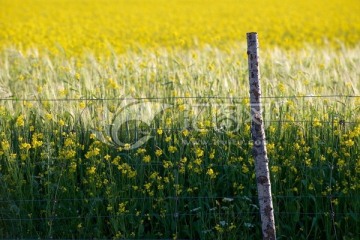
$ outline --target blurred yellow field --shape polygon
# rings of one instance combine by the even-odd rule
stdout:
[[[264,181],[253,172],[260,158],[254,158],[253,139],[251,129],[258,113],[249,99],[249,77],[246,32],[258,32],[260,41],[261,103],[266,136],[262,144],[267,146],[276,229],[278,239],[358,239],[360,232],[360,0],[93,0],[0,0],[0,239],[262,239],[256,184]]]
[[[262,47],[272,47],[276,46],[299,49],[307,44],[319,46],[331,46],[336,48],[342,45],[353,46],[360,42],[360,5],[358,0],[324,0],[314,1],[310,0],[300,1],[281,0],[267,1],[205,0],[186,1],[182,0],[132,0],[128,1],[122,0],[89,1],[55,0],[51,1],[43,0],[30,1],[10,0],[0,0],[0,44],[2,48],[12,46],[22,49],[32,48],[47,49],[52,53],[65,52],[70,55],[86,52],[107,53],[114,51],[118,53],[130,50],[161,48],[196,48],[209,44],[224,49],[231,48],[244,41],[246,32],[257,31],[260,35]]]

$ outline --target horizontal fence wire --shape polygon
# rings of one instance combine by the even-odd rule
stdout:
[[[249,99],[249,96],[240,97],[236,97],[214,96],[170,96],[168,97],[131,97],[97,98],[43,98],[0,98],[0,101],[52,101],[56,102],[69,101],[116,101],[137,100],[157,100],[180,99],[208,99],[231,100],[238,100]],[[278,96],[261,96],[260,99],[283,99],[306,98],[360,98],[360,95],[347,95],[338,94],[334,95],[300,95]]]
[[[212,99],[219,100],[226,100],[231,101],[249,99],[249,97],[233,97],[211,96],[173,96],[169,97],[127,97],[105,98],[49,98],[45,99],[39,98],[0,98],[0,101],[11,102],[62,102],[97,101],[130,101],[128,100],[137,101],[157,101],[173,99],[181,99],[208,100]],[[264,99],[295,99],[299,98],[305,99],[318,98],[316,99],[337,98],[360,98],[360,95],[350,95],[336,94],[334,95],[301,95],[279,96],[263,96],[259,98]],[[282,119],[276,120],[268,120],[264,119],[264,123],[313,123],[313,120],[286,120]],[[346,121],[343,119],[341,119],[340,125],[349,124],[355,124],[360,123],[357,121]],[[331,121],[317,120],[316,123],[327,124],[332,124],[335,122]],[[167,128],[163,128],[163,130],[170,131],[180,131],[185,129]],[[153,129],[149,128],[149,130],[157,130]]]
[[[30,218],[32,217],[24,218],[23,217],[17,218],[2,218],[1,221],[52,221],[57,220],[57,221],[73,219],[94,219],[99,218],[103,219],[105,218],[128,217],[155,217],[159,218],[164,217],[174,217],[172,218],[189,217],[193,216],[195,217],[199,215],[198,213],[183,213],[161,214],[140,214],[140,215],[129,213],[123,213],[118,215],[94,215],[78,216],[58,217],[54,216],[52,217]],[[329,218],[338,216],[339,217],[346,217],[350,215],[350,213],[338,213],[337,211],[335,215],[330,212],[284,212],[274,211],[274,215],[291,215],[314,216],[324,216]],[[256,215],[260,212],[256,211],[245,211],[238,213],[232,215],[235,217],[242,217],[245,215]],[[227,216],[229,213],[216,213],[217,216]],[[351,213],[351,215],[355,217],[359,217],[360,213]]]
[[[329,163],[318,166],[308,166],[305,162],[302,164],[296,164],[292,163],[291,166],[297,168],[306,170],[307,171],[330,170],[344,169],[344,167]],[[44,161],[32,163],[33,165],[40,166],[46,166],[65,167],[69,165],[68,163],[55,163],[55,161],[62,160],[64,159],[50,156],[51,162],[47,159],[42,160]],[[162,162],[154,163],[132,163],[126,162],[130,167],[139,168],[137,167],[146,168],[160,167],[164,165]],[[211,163],[211,166],[218,168],[241,167],[247,163],[240,164],[242,163],[225,163],[221,164],[215,163]],[[270,160],[269,167],[274,166],[282,168],[289,168],[290,166],[285,164],[284,165],[275,163],[272,163]],[[320,159],[313,159],[314,162],[310,163],[313,165],[319,164]],[[175,165],[169,168],[173,169],[180,168],[180,167]],[[201,164],[200,167],[205,167],[210,164]],[[122,156],[126,155],[125,153],[121,153],[117,156]],[[135,160],[130,157],[126,156],[130,161]],[[138,161],[142,161],[139,158]]]
[[[313,124],[315,121],[313,120],[264,120],[264,124],[271,123],[287,123],[291,124],[292,123]],[[162,131],[167,132],[180,132],[186,129],[187,130],[188,130],[190,134],[192,131],[197,131],[190,128],[175,128],[161,127]],[[360,121],[345,121],[341,120],[336,123],[340,125],[353,124],[359,124],[360,122]],[[317,123],[326,124],[330,125],[335,124],[335,121],[330,121],[316,120],[316,124]],[[67,133],[71,132],[74,133],[77,131],[74,129],[67,129],[67,128],[66,124],[63,128],[63,133]],[[158,130],[158,128],[151,127],[147,127],[146,130],[154,132]],[[38,132],[40,132],[44,134],[54,134],[54,132],[52,131],[48,131],[42,130]],[[225,133],[227,131],[223,130],[214,130],[210,127],[211,128],[205,128],[205,129],[214,131],[215,132],[221,132]],[[239,139],[235,140],[237,141],[232,140],[228,140],[228,142],[238,143]],[[248,140],[247,142],[252,144],[252,140]],[[196,142],[196,144],[200,144],[201,146],[201,140],[200,142]],[[211,143],[207,142],[208,145],[211,145]],[[222,142],[220,139],[218,142],[220,141],[220,143]],[[241,141],[240,141],[240,143],[245,143]],[[24,131],[26,130],[22,130],[20,131]]]
[[[15,203],[38,202],[53,202],[57,203],[62,202],[75,202],[82,201],[93,202],[114,200],[116,201],[135,200],[133,201],[142,200],[154,199],[149,197],[91,197],[89,198],[63,198],[41,199],[5,199],[7,200],[0,199],[0,203]],[[199,200],[203,199],[218,200],[225,202],[232,202],[238,200],[253,200],[257,199],[258,195],[245,195],[241,196],[213,196],[215,197],[207,196],[194,196],[190,197],[168,196],[164,196],[161,200]],[[309,196],[303,195],[299,196],[279,195],[272,195],[273,198],[278,199],[287,199],[296,200],[309,198],[312,199],[316,198],[321,199],[349,199],[360,200],[360,193],[353,195],[349,196],[339,195],[335,191],[335,193],[324,195],[307,195]]]

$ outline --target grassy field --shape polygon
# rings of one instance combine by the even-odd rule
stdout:
[[[360,217],[360,30],[359,3],[355,1],[303,1],[297,4],[290,1],[242,1],[113,1],[0,1],[0,202],[0,238],[123,239],[260,239],[261,234],[251,142],[246,44],[246,32],[257,30],[260,38],[260,62],[265,125],[278,239],[358,239],[360,235],[359,221]]]

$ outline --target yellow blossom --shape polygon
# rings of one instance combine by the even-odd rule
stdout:
[[[96,156],[100,154],[100,149],[96,147],[94,148],[89,150],[85,155],[86,158],[88,159],[92,157]]]
[[[166,118],[166,121],[165,122],[167,126],[170,126],[172,122],[172,119],[170,118]]]
[[[144,148],[140,148],[137,150],[137,154],[142,154],[146,153],[146,149]]]
[[[20,145],[20,149],[29,150],[31,147],[32,146],[28,143],[23,143]]]
[[[194,161],[195,164],[199,166],[201,165],[203,161],[201,160],[203,159],[198,158],[197,157]]]
[[[114,89],[118,89],[119,87],[119,85],[111,78],[109,78],[108,80],[108,84],[107,82],[109,88]]]
[[[196,157],[200,158],[201,157],[204,155],[204,151],[202,149],[198,148],[196,148],[195,151]]]
[[[75,77],[76,80],[80,80],[80,74],[79,73],[75,73],[74,77]]]
[[[130,144],[126,143],[124,146],[124,150],[130,150],[131,146]]]
[[[178,149],[174,146],[170,146],[169,145],[168,150],[170,153],[175,153],[177,150]]]
[[[53,118],[52,114],[51,113],[47,113],[46,112],[45,117],[47,120],[52,120]]]
[[[350,147],[354,145],[355,144],[353,140],[351,139],[347,139],[349,140],[344,141],[344,144],[348,147]]]
[[[87,169],[87,173],[90,175],[95,174],[96,170],[96,167],[92,166],[93,167],[88,167]]]
[[[314,118],[313,120],[313,124],[311,124],[315,127],[319,127],[322,126],[322,125],[319,119],[318,118]]]
[[[275,148],[275,144],[273,143],[268,143],[267,142],[266,147],[269,153],[272,153],[273,152]]]
[[[3,140],[2,142],[1,140],[1,146],[4,151],[5,151],[9,150],[10,146],[10,144],[7,140]]]
[[[152,160],[151,159],[150,155],[147,155],[143,157],[143,162],[148,163]]]
[[[244,163],[242,166],[242,172],[244,173],[248,173],[249,171],[248,165],[247,167]]]
[[[71,162],[69,170],[70,170],[70,172],[74,173],[76,171],[77,165],[75,162]]]
[[[212,168],[209,168],[206,173],[211,179],[216,178],[216,175]]]
[[[271,125],[271,126],[268,127],[269,132],[272,134],[275,132],[276,128],[275,127]]]
[[[187,137],[189,135],[189,131],[186,129],[185,128],[182,132],[183,136]]]
[[[22,127],[24,126],[24,115],[20,115],[17,117],[16,124],[17,126]]]
[[[163,167],[166,169],[172,167],[173,165],[171,161],[163,161]]]
[[[157,157],[161,156],[163,152],[162,151],[161,149],[157,149],[155,152],[155,154]]]
[[[125,209],[127,208],[126,207],[128,202],[122,202],[124,203],[120,203],[119,206],[118,213],[125,213],[129,211]]]
[[[163,131],[162,128],[158,128],[157,130],[157,134],[160,135],[162,135]]]
[[[215,157],[215,150],[212,150],[210,154],[209,155],[209,159],[214,159]]]
[[[86,103],[83,101],[82,100],[79,104],[80,109],[84,109],[86,107]]]
[[[278,167],[280,166],[272,166],[271,168],[271,172],[274,173],[278,173],[280,168]]]
[[[284,93],[286,89],[284,84],[283,83],[279,83],[278,86],[278,90],[280,93]]]

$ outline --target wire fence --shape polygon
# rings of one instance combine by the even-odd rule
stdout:
[[[238,97],[230,96],[232,97],[224,96],[171,96],[167,97],[114,97],[108,98],[98,97],[86,98],[88,97],[80,98],[22,98],[0,98],[0,101],[53,101],[57,102],[57,101],[61,102],[66,101],[115,101],[138,100],[140,101],[145,100],[152,100],[185,99],[208,99],[231,100],[238,100],[249,99],[249,96]],[[311,95],[300,95],[278,96],[261,96],[260,99],[279,99],[314,98],[324,99],[329,98],[327,99],[338,98],[360,98],[360,95],[345,95],[341,94],[323,95],[315,95],[309,94]]]
[[[71,202],[84,201],[84,198],[58,198],[54,199],[23,199],[1,200],[0,198],[0,203],[10,203],[31,202],[45,202],[49,201],[58,203],[59,202]],[[360,193],[350,196],[336,196],[335,194],[331,195],[322,195],[300,196],[278,195],[272,195],[276,199],[290,199],[313,198],[319,198],[323,199],[336,198],[343,199],[360,198]],[[224,196],[218,196],[214,197],[208,196],[189,196],[185,198],[197,200],[206,199],[220,200],[227,201],[231,202],[235,200],[252,199],[257,199],[257,195],[243,195],[239,196],[228,197]],[[100,197],[94,197],[86,198],[86,201],[92,202],[92,201],[117,200],[144,200],[149,198],[147,197],[123,197],[119,196],[119,197],[108,198]],[[178,198],[178,196],[168,196],[163,199],[168,199],[173,200]]]
[[[22,205],[28,204],[38,207],[44,204],[48,204],[52,206],[65,205],[91,204],[93,203],[106,205],[109,201],[122,202],[152,202],[158,200],[154,197],[148,196],[126,196],[106,197],[102,196],[92,197],[85,197],[63,198],[53,195],[47,198],[14,198],[4,195],[0,197],[0,223],[14,222],[18,223],[31,221],[38,222],[95,219],[109,219],[121,217],[131,217],[160,219],[165,218],[176,222],[181,218],[199,217],[199,212],[204,215],[215,213],[217,220],[229,218],[229,214],[226,210],[230,202],[234,206],[247,202],[248,210],[241,208],[234,210],[231,216],[232,220],[246,216],[257,216],[259,212],[256,204],[258,195],[226,194],[219,193],[215,196],[204,195],[190,196],[175,194],[168,194],[161,197],[163,202],[174,202],[172,212],[163,213],[147,212],[136,213],[135,210],[118,214],[101,214],[86,213],[78,214],[70,213],[63,216],[52,215],[37,217],[27,216],[23,213],[12,217],[6,209],[12,206],[20,209]],[[277,219],[286,219],[280,222],[288,221],[295,215],[306,221],[317,218],[326,218],[332,221],[332,227],[336,227],[335,219],[339,218],[343,221],[351,221],[348,219],[360,219],[360,196],[359,191],[353,191],[347,195],[343,193],[341,187],[322,192],[310,193],[305,190],[301,192],[288,190],[291,185],[298,186],[305,183],[298,183],[298,176],[286,181],[286,188],[279,187],[283,179],[275,177],[276,183],[283,193],[274,192],[273,198],[276,204],[274,212]],[[277,160],[274,164],[270,159],[270,165],[285,169],[296,168],[298,173],[288,173],[299,175],[304,182],[307,178],[312,178],[322,171],[324,175],[318,177],[323,179],[323,190],[327,187],[332,189],[342,178],[334,179],[334,172],[344,172],[344,166],[334,162],[334,158],[324,160],[313,159],[313,164],[309,165],[301,161],[290,163],[283,163]],[[249,97],[219,97],[213,96],[197,97],[193,96],[183,97],[117,98],[64,98],[41,99],[25,98],[0,98],[0,102],[77,102],[84,101],[89,102],[134,101],[154,101],[165,102],[169,100],[186,100],[205,101],[214,100],[229,101],[233,104],[244,104],[241,102]],[[261,97],[265,102],[269,100],[306,99],[332,100],[341,99],[360,99],[360,95],[338,95],[290,96],[265,96]],[[143,163],[132,155],[125,153],[117,154],[124,157],[131,168],[136,169],[146,169],[159,168],[163,166],[162,162]],[[32,164],[43,167],[49,171],[49,167],[60,168],[64,171],[68,171],[69,163],[61,162],[61,158],[49,155],[47,161],[37,161]],[[231,163],[223,161],[225,163],[215,163],[205,162],[201,164],[202,169],[215,168],[225,174],[228,169],[240,170],[245,163]],[[307,124],[311,126],[314,122],[310,115],[310,119],[298,119],[290,120],[282,119],[265,119],[267,123]],[[337,122],[340,126],[357,125],[359,107],[354,103],[354,112],[350,121],[348,117],[337,118]],[[183,201],[185,205],[192,201],[197,202],[208,202],[209,206],[184,210],[184,206],[180,210],[177,204]],[[184,127],[163,127],[162,131],[171,133],[184,131]],[[280,205],[296,201],[300,206],[292,210]],[[301,206],[305,202],[328,205],[318,208]],[[328,120],[316,120],[316,122],[325,125],[334,125],[334,119]],[[236,144],[251,144],[251,139],[245,139],[241,141],[237,140]],[[349,185],[353,184],[347,171],[341,175],[346,176]],[[42,134],[53,134],[53,130],[41,129]],[[338,209],[334,201],[342,201],[344,206]],[[172,168],[177,175],[181,165],[176,165]],[[149,125],[148,130],[155,133],[158,128]],[[248,182],[244,185],[244,189],[256,184]],[[204,141],[204,145],[210,146],[214,143]],[[35,179],[39,176],[33,175],[29,178]],[[360,234],[358,228],[353,234]],[[345,168],[349,169],[353,166],[347,165]],[[181,184],[178,180],[173,184]],[[307,228],[310,232],[313,226]],[[343,226],[344,222],[337,224]],[[224,146],[229,142],[224,141]],[[347,202],[352,202],[348,207]],[[189,128],[190,132],[195,130]],[[286,190],[290,191],[286,195]]]

